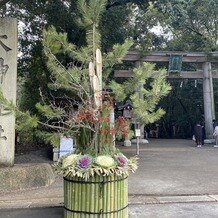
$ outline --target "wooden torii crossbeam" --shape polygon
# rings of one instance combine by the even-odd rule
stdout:
[[[184,63],[203,63],[207,62],[214,63],[218,63],[218,51],[216,52],[212,52],[207,55],[205,53],[201,52],[188,52],[190,53],[182,52],[153,52],[149,54],[145,55],[142,55],[141,53],[134,51],[130,51],[123,59],[123,61],[140,62],[155,62],[153,63],[162,62],[169,62],[169,59],[170,55],[178,55],[178,54],[183,56],[182,61]],[[203,69],[199,69],[195,71],[182,71],[178,74],[173,74],[171,72],[168,76],[168,78],[195,79],[203,79]],[[123,77],[121,78],[133,77],[133,73],[132,70],[118,70],[114,71],[114,77]],[[214,78],[218,78],[218,71],[213,69],[212,73],[212,77]]]
[[[144,54],[144,55],[139,52],[135,51],[129,51],[125,57],[122,59],[125,61],[138,61],[157,62],[168,62],[169,60],[169,56],[173,54],[179,54],[183,56],[183,62],[196,63],[202,63],[207,61],[215,63],[218,63],[218,51],[208,53],[208,55],[202,52],[188,52],[172,51],[168,51],[152,52],[148,54]]]
[[[203,79],[203,70],[198,70],[196,71],[180,71],[182,72],[178,74],[174,74],[170,73],[167,77],[167,78],[174,79]],[[114,77],[117,78],[126,78],[133,77],[134,75],[132,70],[115,70],[114,73]],[[213,70],[212,72],[212,76],[214,79],[218,79],[218,72],[217,70]]]
[[[213,121],[215,118],[214,94],[213,91],[213,78],[218,78],[218,71],[212,71],[211,67],[211,63],[218,63],[218,51],[208,53],[208,54],[201,52],[182,52],[172,51],[152,52],[149,54],[142,54],[136,51],[129,51],[122,61],[128,61],[135,62],[136,67],[143,62],[155,62],[153,63],[162,62],[169,62],[170,55],[182,55],[182,63],[193,63],[202,64],[202,69],[195,71],[182,71],[179,73],[169,73],[168,78],[183,79],[202,79],[203,83],[204,110],[204,114],[206,135],[209,139],[213,137]],[[114,77],[123,77],[121,78],[129,77],[133,77],[133,72],[130,70],[118,70],[114,72]]]

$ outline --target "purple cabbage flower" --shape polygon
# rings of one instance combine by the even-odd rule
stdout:
[[[76,166],[81,169],[87,169],[91,167],[92,163],[92,158],[90,156],[84,155],[85,156],[81,156],[77,161]]]
[[[128,163],[128,161],[126,157],[122,155],[118,156],[116,156],[116,160],[118,164],[118,166],[122,167],[126,167]]]

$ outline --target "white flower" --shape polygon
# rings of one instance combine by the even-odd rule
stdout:
[[[104,168],[109,168],[115,165],[115,162],[113,158],[109,156],[105,156],[104,155],[96,157],[95,162],[96,164]]]
[[[72,154],[68,156],[64,159],[63,159],[62,163],[62,167],[65,168],[67,168],[69,166],[74,165],[80,155]]]

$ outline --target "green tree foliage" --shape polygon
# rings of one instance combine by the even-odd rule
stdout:
[[[68,38],[67,33],[58,33],[54,27],[44,32],[44,51],[47,58],[47,66],[51,74],[50,78],[51,82],[48,85],[51,96],[43,95],[41,101],[37,104],[37,108],[42,115],[43,120],[39,119],[38,123],[43,126],[37,133],[54,145],[58,145],[59,141],[56,140],[60,134],[69,135],[80,136],[83,129],[83,137],[78,137],[78,143],[80,138],[84,140],[89,134],[90,130],[96,134],[96,130],[91,126],[86,123],[82,124],[76,123],[74,115],[78,109],[82,109],[86,115],[91,112],[87,111],[87,106],[93,105],[90,101],[92,94],[90,87],[88,72],[88,62],[95,60],[94,52],[93,48],[97,48],[101,45],[100,41],[101,37],[98,31],[98,25],[106,5],[104,0],[100,2],[96,0],[85,1],[81,0],[79,6],[80,17],[79,22],[86,32],[86,42],[87,46],[80,47],[68,42]],[[109,85],[112,89],[117,99],[122,100],[129,96],[133,102],[135,115],[139,117],[143,123],[150,123],[160,118],[165,112],[161,109],[156,109],[157,105],[161,98],[169,93],[170,87],[166,81],[166,70],[159,70],[157,75],[154,72],[154,65],[147,63],[134,70],[135,77],[129,81],[126,81],[123,85],[106,79],[116,64],[121,63],[122,59],[132,44],[131,41],[126,40],[124,44],[120,45],[114,45],[112,51],[103,55],[103,71],[104,85]],[[136,87],[143,96],[143,98],[139,97],[138,92],[136,95]],[[132,86],[132,84],[137,84],[137,87]],[[119,98],[122,94],[124,98]]]
[[[77,143],[83,146],[89,144],[89,135],[93,138],[93,134],[90,135],[89,131],[97,133],[92,127],[86,123],[80,124],[76,123],[75,118],[73,114],[78,110],[84,110],[86,111],[85,115],[93,113],[87,111],[86,106],[91,107],[92,103],[90,100],[93,93],[90,88],[90,84],[88,70],[88,66],[89,62],[95,60],[95,50],[100,47],[101,43],[100,42],[101,38],[98,29],[98,24],[105,8],[105,1],[85,1],[81,0],[79,5],[80,19],[77,20],[86,31],[86,42],[87,46],[79,47],[68,42],[68,38],[66,33],[58,33],[54,27],[44,32],[44,51],[47,57],[47,66],[51,74],[51,82],[48,86],[53,94],[53,100],[46,98],[42,104],[37,104],[37,107],[47,121],[45,126],[53,128],[49,128],[50,133],[41,133],[42,136],[47,138],[47,140],[55,138],[50,136],[53,129],[55,135],[60,134],[77,136]],[[117,63],[120,63],[123,57],[127,52],[131,44],[130,40],[122,45],[115,45],[112,51],[105,55],[104,58],[105,63],[103,70],[106,74],[102,76],[106,79],[109,74],[109,69]],[[58,142],[53,140],[51,143],[58,145]],[[67,63],[62,60],[68,60],[68,63]]]
[[[170,138],[174,137],[183,138],[190,138],[193,134],[193,129],[196,122],[203,121],[203,101],[202,84],[201,80],[185,79],[187,80],[177,80],[171,79],[170,82],[172,89],[171,93],[165,98],[160,103],[166,112],[165,116],[163,116],[159,122],[160,126],[160,131],[161,137],[165,137]]]
[[[78,0],[67,0],[63,1],[59,0],[55,1],[36,0],[11,0],[3,8],[0,12],[2,16],[9,16],[18,18],[20,32],[19,37],[19,52],[18,73],[22,81],[26,80],[22,93],[24,93],[20,105],[23,105],[25,101],[29,103],[29,99],[33,99],[31,101],[37,102],[42,83],[39,75],[42,75],[42,80],[44,81],[43,71],[47,72],[44,67],[42,49],[41,50],[42,32],[44,28],[51,25],[55,27],[58,32],[66,32],[68,40],[79,48],[84,47],[79,51],[84,54],[85,54],[84,46],[87,45],[86,36],[88,21],[81,23],[78,19],[81,12],[78,8],[77,5]],[[137,6],[146,10],[149,1],[131,0],[126,1],[120,0],[115,1],[111,0],[105,2],[106,10],[104,11],[98,28],[101,35],[101,49],[106,52],[111,51],[114,44],[124,42],[126,38],[136,38],[131,35],[135,33],[129,29],[133,25],[131,19],[134,10]],[[64,55],[60,61],[65,65],[69,60]],[[29,104],[31,113],[35,113],[36,109],[33,104]],[[33,81],[34,81],[34,86],[27,85]],[[35,100],[33,95],[29,96],[34,91],[36,99]],[[50,76],[46,73],[46,78]],[[39,67],[39,61],[41,62]]]
[[[215,0],[158,0],[159,1],[154,1],[153,8],[156,12],[156,19],[158,19],[159,23],[162,28],[162,32],[166,34],[165,44],[162,44],[164,50],[171,51],[211,52],[218,49],[217,44],[218,43],[217,38],[218,37],[217,22],[218,2]],[[189,79],[191,80],[182,80],[174,81],[170,80],[173,90],[170,95],[161,102],[162,107],[166,110],[166,114],[161,121],[159,121],[161,128],[164,127],[160,132],[164,133],[164,137],[172,137],[172,123],[176,123],[176,133],[175,137],[190,137],[192,133],[192,128],[195,122],[201,120],[203,121],[203,117],[204,111],[203,112],[202,82],[199,78],[197,87],[193,87],[196,81]],[[185,71],[201,69],[203,66],[196,66],[196,64],[183,64],[183,70]],[[214,78],[214,93],[216,93],[217,82]],[[217,68],[217,66],[213,66],[213,70]],[[179,86],[183,83],[182,87]]]
[[[6,16],[16,17],[23,27],[22,29],[22,33],[19,38],[21,44],[20,48],[24,56],[29,53],[32,48],[32,45],[42,40],[42,32],[44,27],[52,25],[59,31],[67,33],[69,41],[79,46],[85,45],[85,31],[83,27],[78,24],[77,19],[80,12],[77,7],[79,0],[64,0],[66,1],[58,0],[54,1],[38,0],[12,0],[7,3],[2,5],[4,6],[0,12],[3,17]],[[102,36],[106,38],[101,41],[106,46],[102,49],[110,49],[114,43],[122,43],[129,32],[132,14],[135,7],[138,7],[146,11],[148,6],[149,1],[133,0],[109,0],[105,2],[106,8],[104,12],[100,30]],[[106,36],[102,31],[109,29],[109,27],[115,27]]]
[[[116,90],[117,95],[115,96],[117,101],[122,101],[128,97],[132,102],[134,106],[133,109],[133,113],[136,118],[139,118],[142,124],[149,124],[154,122],[160,119],[165,113],[161,107],[157,108],[159,102],[162,98],[168,94],[171,89],[170,85],[166,82],[166,73],[167,73],[165,69],[161,69],[155,72],[155,64],[145,63],[137,68],[133,69],[134,77],[125,82],[121,84],[114,81],[111,82],[112,89]]]
[[[173,1],[166,0],[160,0],[155,2],[155,6],[165,15],[165,19],[159,22],[164,26],[167,27],[171,33],[173,39],[170,42],[168,48],[175,50],[181,50],[204,51],[212,51],[217,49],[218,43],[218,21],[217,17],[218,11],[218,0],[171,0]]]

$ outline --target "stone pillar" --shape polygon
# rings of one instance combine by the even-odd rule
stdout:
[[[0,88],[5,98],[12,102],[16,104],[17,66],[17,20],[13,18],[0,18]],[[8,166],[12,166],[14,164],[15,142],[15,114],[3,115],[5,110],[4,107],[0,107],[0,165]]]
[[[212,117],[214,121],[216,119],[215,115],[215,111],[214,96],[213,82],[213,78],[211,64],[209,61],[208,65],[209,64],[208,68],[209,66],[209,72],[210,86],[211,97],[212,107]]]
[[[212,115],[213,105],[211,95],[212,94],[211,90],[212,90],[210,79],[211,75],[211,69],[210,64],[209,62],[205,62],[204,64],[203,62],[203,90],[204,106],[204,110],[205,126],[206,136],[208,139],[212,139],[213,137],[213,113]]]

